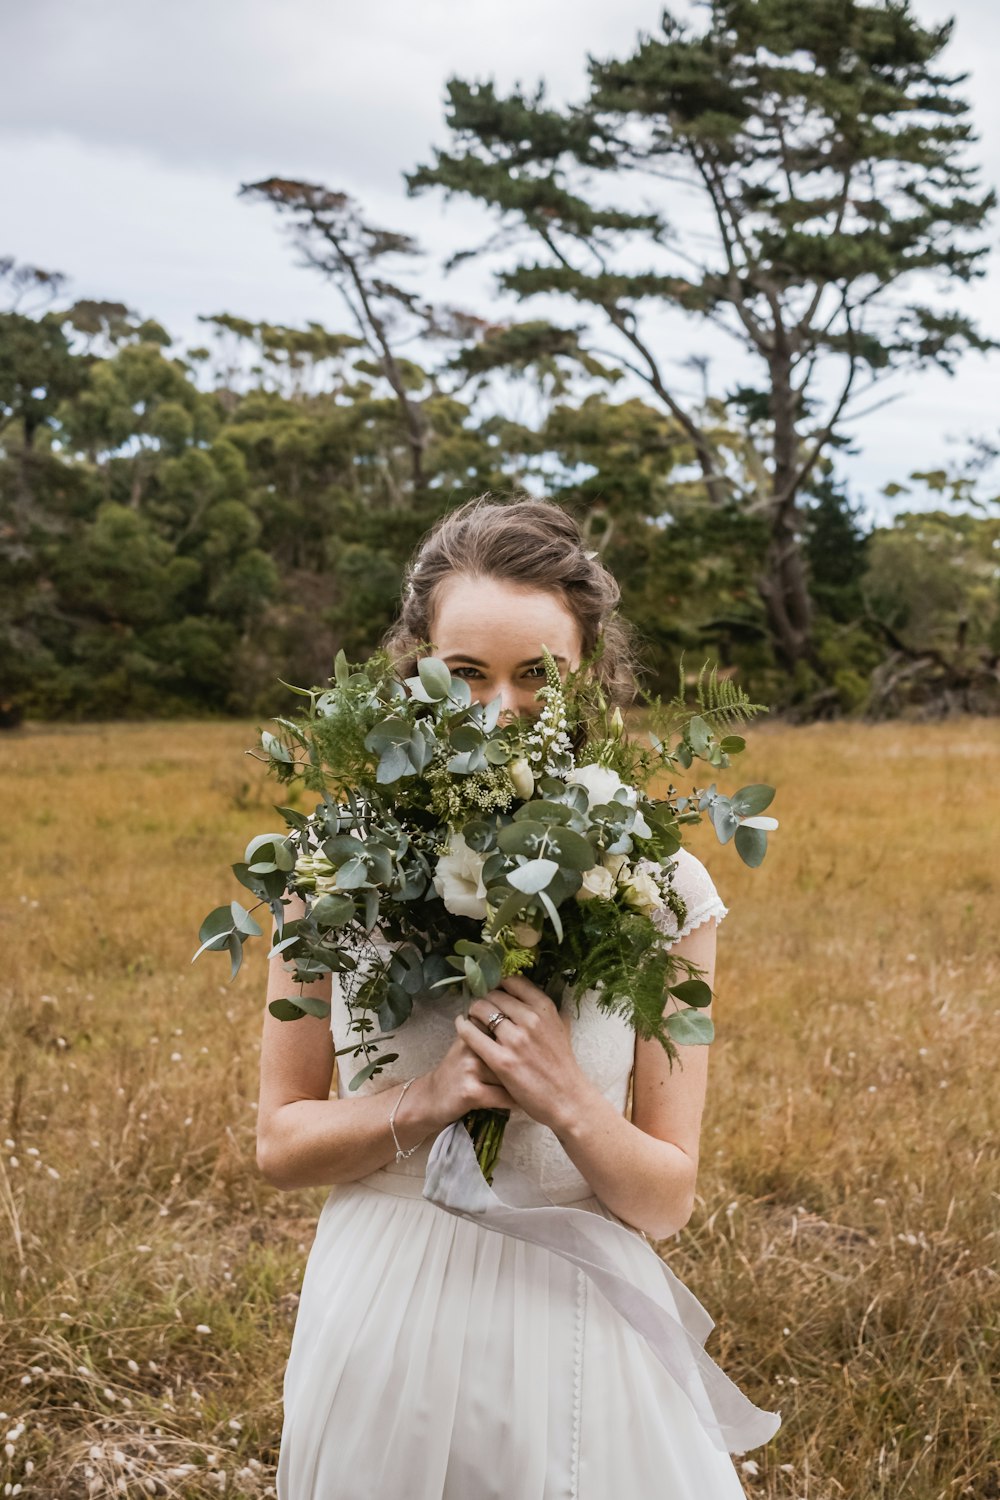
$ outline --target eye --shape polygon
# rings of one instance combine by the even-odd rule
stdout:
[[[460,677],[464,672],[478,672],[477,668],[469,666],[459,666],[451,668],[452,675]]]
[[[539,664],[529,669],[528,675],[537,674],[544,677],[545,673],[545,668],[543,664]]]

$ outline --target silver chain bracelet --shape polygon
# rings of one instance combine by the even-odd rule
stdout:
[[[396,1134],[394,1122],[395,1116],[401,1102],[411,1084],[416,1081],[415,1077],[406,1081],[403,1086],[401,1092],[392,1109],[389,1116],[389,1124],[396,1150],[395,1160],[397,1163],[411,1156],[422,1142],[418,1142],[406,1151],[401,1148]]]

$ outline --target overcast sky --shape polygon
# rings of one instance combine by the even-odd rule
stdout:
[[[366,0],[30,0],[0,0],[2,193],[0,197],[0,253],[69,275],[68,295],[123,301],[190,344],[205,338],[195,316],[225,311],[255,320],[348,326],[332,289],[296,262],[273,209],[236,198],[240,184],[277,174],[317,181],[353,194],[374,222],[413,234],[426,249],[417,284],[426,295],[497,316],[532,316],[532,304],[501,303],[486,265],[478,262],[445,280],[439,266],[449,251],[482,241],[494,222],[469,203],[445,204],[439,192],[408,199],[401,173],[429,160],[431,145],[447,146],[443,106],[446,78],[494,79],[500,88],[544,80],[554,103],[582,97],[587,51],[601,58],[625,54],[641,31],[656,31],[661,6],[650,0]],[[891,387],[901,398],[856,424],[859,453],[843,462],[856,498],[872,505],[881,486],[918,468],[936,468],[957,457],[964,439],[998,433],[1000,358],[968,354],[954,379],[932,372]],[[927,22],[957,14],[956,35],[943,61],[951,71],[972,73],[963,90],[972,100],[985,183],[1000,184],[1000,94],[994,77],[1000,53],[1000,9],[993,0],[916,0],[914,11]],[[688,321],[670,324],[670,361],[709,351],[717,386],[730,384],[725,348]],[[1000,338],[1000,271],[994,254],[989,275],[957,300]],[[574,322],[573,308],[556,314]]]

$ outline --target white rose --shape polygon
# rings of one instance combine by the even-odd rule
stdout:
[[[519,757],[508,764],[507,769],[517,795],[525,801],[531,798],[534,788],[534,776],[527,760],[523,757]]]
[[[583,884],[576,893],[576,899],[580,901],[594,898],[608,900],[612,897],[615,885],[615,876],[604,864],[598,864],[583,873]]]
[[[625,786],[618,774],[610,768],[591,763],[571,770],[566,779],[568,783],[582,785],[588,793],[588,808],[612,801],[615,791]],[[632,790],[629,804],[634,806],[635,794]]]
[[[626,880],[630,872],[629,868],[628,855],[621,853],[604,853],[601,858],[601,864],[610,871],[613,878],[617,881],[622,879],[624,870]]]
[[[487,914],[486,888],[481,877],[486,856],[472,849],[461,833],[453,833],[450,838],[448,851],[438,859],[433,878],[434,887],[444,902],[446,909],[454,914],[477,918],[485,918]]]
[[[661,891],[649,871],[634,871],[630,879],[624,886],[624,895],[627,902],[640,912],[650,916],[654,910],[665,906]]]

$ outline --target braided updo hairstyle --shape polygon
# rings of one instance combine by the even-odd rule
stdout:
[[[619,615],[620,587],[595,552],[587,550],[576,519],[554,502],[525,496],[497,499],[488,494],[468,501],[439,519],[424,537],[404,569],[401,603],[397,619],[381,641],[401,677],[415,673],[419,644],[433,640],[431,631],[440,585],[448,576],[486,577],[557,594],[579,624],[583,657],[588,656],[603,636],[603,650],[592,671],[610,706],[626,707],[637,697],[637,637],[633,626]]]

